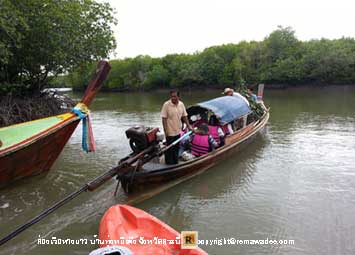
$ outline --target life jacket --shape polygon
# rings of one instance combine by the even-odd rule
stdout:
[[[226,124],[222,126],[222,131],[223,131],[225,136],[229,134],[230,134],[228,127],[228,124]]]
[[[209,126],[211,125],[208,126],[210,135],[211,135],[218,145],[220,145],[220,139],[218,131],[219,126]]]
[[[208,140],[209,135],[205,135],[195,134],[191,143],[191,153],[196,156],[199,156],[204,155],[208,153],[210,148]]]

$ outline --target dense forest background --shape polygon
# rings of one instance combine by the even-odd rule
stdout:
[[[76,91],[85,89],[99,60],[108,58],[116,49],[116,40],[112,27],[117,24],[114,9],[107,3],[94,0],[0,0],[0,127],[42,117],[51,116],[64,110],[63,99],[50,91],[44,89],[48,87],[73,87]],[[110,60],[112,68],[102,90],[115,91],[145,91],[161,89],[178,88],[184,89],[237,87],[241,84],[253,84],[264,83],[268,86],[324,85],[343,84],[355,84],[355,41],[352,37],[333,40],[324,39],[307,41],[298,40],[292,28],[279,26],[261,41],[242,42],[210,47],[193,54],[170,54],[158,59],[147,56],[138,56],[133,58]],[[65,100],[65,105],[74,105],[70,100]]]
[[[30,97],[37,94],[50,84],[52,80],[60,74],[71,72],[88,61],[95,61],[107,57],[116,47],[116,41],[111,26],[117,22],[114,16],[114,12],[108,3],[103,3],[92,0],[25,0],[0,0],[0,97],[8,95]]]
[[[140,56],[119,60],[110,60],[112,69],[103,89],[117,91],[133,90],[140,91],[176,87],[193,89],[198,88],[220,88],[229,86],[236,87],[240,84],[251,84],[264,83],[270,86],[318,85],[355,84],[355,40],[351,38],[344,38],[333,40],[324,39],[307,41],[299,41],[295,35],[295,31],[289,27],[279,27],[262,41],[241,42],[237,44],[230,44],[218,46],[214,46],[193,54],[173,54],[160,58],[153,58],[149,56]],[[68,76],[57,79],[53,85],[68,85],[79,90],[85,87],[96,63],[82,65]]]
[[[158,59],[147,56],[138,56],[134,58],[111,60],[112,69],[104,85],[104,89],[114,91],[143,91],[175,87],[192,89],[197,88],[219,88],[228,86],[236,87],[240,84],[251,84],[264,83],[268,86],[281,85],[293,86],[305,84],[310,85],[319,84],[323,85],[336,84],[355,84],[355,41],[352,37],[333,40],[324,39],[307,41],[298,40],[292,27],[280,27],[260,41],[243,41],[238,43],[210,47],[193,54],[170,54]],[[0,0],[0,96],[30,97],[41,92],[44,88],[61,86],[72,87],[78,91],[85,88],[99,59],[106,58],[112,54],[116,47],[116,40],[111,26],[117,23],[114,11],[108,3],[103,3],[92,0],[55,0]]]
[[[108,3],[98,2],[94,0],[0,0],[0,127],[61,113],[66,110],[63,106],[73,106],[74,102],[68,98],[43,90],[51,84],[61,74],[69,74],[86,63],[105,58],[116,48],[116,41],[111,26],[117,22],[114,16],[114,11]]]

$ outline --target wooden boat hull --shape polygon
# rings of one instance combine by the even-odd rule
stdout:
[[[0,188],[5,186],[14,181],[22,178],[40,174],[49,170],[61,152],[80,121],[80,119],[75,113],[68,113],[60,115],[19,124],[8,127],[0,128],[0,138],[1,141],[0,146]],[[89,107],[94,98],[101,87],[111,67],[106,61],[100,61],[92,79],[89,84],[81,101],[82,106]]]
[[[154,164],[149,164],[145,165],[138,171],[131,171],[122,175],[117,175],[120,181],[123,189],[126,193],[139,192],[148,188],[157,186],[180,178],[187,179],[203,172],[222,161],[234,156],[236,152],[240,150],[253,141],[259,133],[263,132],[269,118],[269,114],[268,111],[258,123],[252,123],[239,132],[229,136],[226,140],[226,145],[206,155],[187,162],[171,166],[156,164],[157,167],[154,170]]]
[[[66,123],[62,123],[57,129],[44,136],[42,136],[35,142],[15,152],[6,155],[0,158],[0,187],[6,186],[7,184],[25,177],[37,175],[49,171],[51,167],[61,152],[77,126],[80,120],[76,120],[72,123],[69,119]]]

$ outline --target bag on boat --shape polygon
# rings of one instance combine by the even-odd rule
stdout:
[[[188,161],[194,159],[195,157],[194,155],[187,151],[184,151],[181,156],[181,157],[184,161]]]

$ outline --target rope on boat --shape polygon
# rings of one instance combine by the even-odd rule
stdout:
[[[139,158],[133,172],[131,174],[129,184],[130,185],[132,184],[136,173],[139,167],[140,169],[142,162],[141,158],[140,160]],[[127,187],[127,192],[128,190],[128,185]]]
[[[117,194],[120,183],[120,179],[117,178],[117,184],[115,189],[114,196],[118,195]]]
[[[86,152],[93,152],[96,150],[96,146],[94,140],[93,132],[92,128],[90,111],[87,106],[83,103],[79,103],[73,108],[72,112],[76,114],[82,121],[83,125],[82,130],[83,130],[82,135],[82,149]]]

